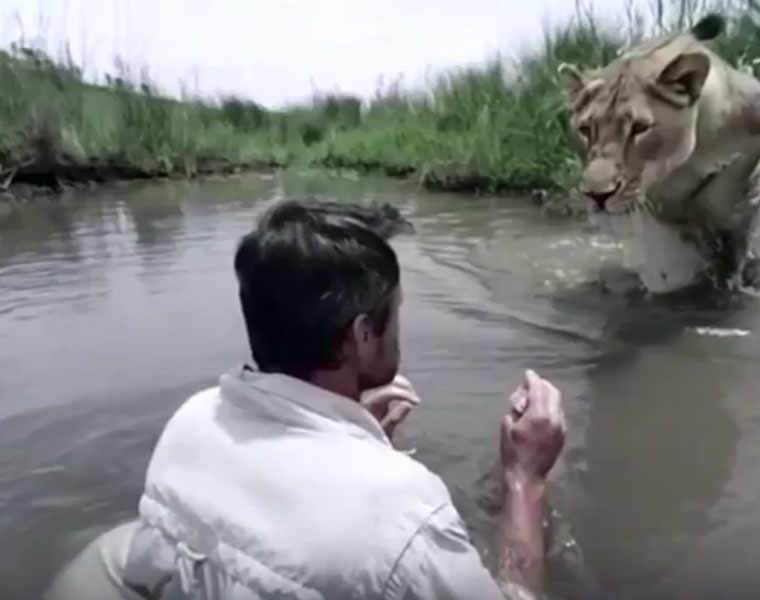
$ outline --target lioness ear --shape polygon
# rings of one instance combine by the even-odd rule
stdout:
[[[691,105],[699,99],[711,67],[709,57],[702,53],[693,53],[681,54],[671,61],[662,71],[658,77],[657,82],[659,90],[664,93],[669,101],[683,107]]]
[[[583,89],[587,85],[588,81],[586,77],[573,65],[566,63],[561,63],[557,70],[560,80],[571,98],[575,98]]]

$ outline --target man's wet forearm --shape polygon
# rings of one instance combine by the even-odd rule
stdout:
[[[517,477],[512,477],[508,475],[505,480],[503,505],[499,523],[499,565],[498,578],[507,598],[539,598],[542,592],[544,564],[545,559],[542,526],[545,482]],[[517,588],[524,588],[522,594]]]

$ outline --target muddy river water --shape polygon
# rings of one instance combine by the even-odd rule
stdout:
[[[417,448],[416,457],[443,477],[487,562],[498,503],[496,478],[498,425],[510,392],[530,366],[561,387],[569,424],[569,442],[552,479],[550,588],[553,598],[649,598],[659,591],[671,598],[750,598],[760,590],[760,379],[760,300],[752,296],[684,298],[663,302],[626,292],[629,279],[618,270],[619,247],[578,222],[550,219],[528,201],[422,193],[412,185],[380,179],[354,179],[319,173],[292,173],[215,181],[122,186],[68,195],[63,199],[0,208],[0,599],[35,599],[61,564],[99,532],[134,515],[147,459],[164,422],[189,394],[215,383],[219,375],[246,358],[245,336],[237,303],[232,257],[236,241],[249,227],[261,201],[312,194],[351,201],[373,199],[397,205],[417,229],[393,241],[403,267],[403,369],[423,396],[423,405],[404,427],[405,443]]]

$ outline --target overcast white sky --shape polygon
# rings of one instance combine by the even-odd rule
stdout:
[[[387,81],[402,75],[408,84],[419,83],[427,73],[449,66],[479,61],[499,51],[507,55],[541,34],[544,22],[561,22],[574,12],[575,0],[0,0],[0,44],[6,45],[22,35],[29,40],[43,39],[47,48],[55,53],[63,40],[69,40],[75,60],[84,64],[89,75],[111,69],[117,54],[136,67],[149,64],[151,74],[166,91],[177,92],[180,81],[208,96],[231,91],[270,105],[303,99],[315,91],[341,90],[367,96],[375,90],[380,75]],[[594,0],[597,12],[611,14],[619,9],[623,0]]]

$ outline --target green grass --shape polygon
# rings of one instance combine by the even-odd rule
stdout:
[[[566,101],[556,81],[556,67],[564,60],[588,59],[597,55],[602,62],[611,59],[620,40],[582,24],[571,24],[546,35],[540,50],[531,52],[515,66],[500,58],[494,58],[482,66],[457,70],[438,76],[427,96],[395,94],[391,103],[383,95],[372,104],[360,127],[336,137],[320,147],[318,160],[331,164],[367,163],[372,164],[410,164],[419,168],[431,182],[435,178],[460,178],[470,173],[492,178],[495,185],[518,190],[540,187],[565,187],[578,169],[567,143],[567,118]]]
[[[760,56],[760,14],[753,0],[652,0],[647,14],[630,9],[620,23],[602,23],[588,6],[580,3],[574,20],[545,32],[543,38],[512,61],[497,56],[479,66],[457,69],[439,75],[424,89],[406,90],[394,85],[379,91],[367,104],[349,96],[324,95],[281,110],[269,110],[252,100],[230,97],[212,101],[186,96],[180,101],[163,97],[145,73],[134,74],[122,66],[99,86],[84,82],[80,69],[66,54],[55,60],[41,50],[18,44],[0,53],[0,175],[44,172],[56,166],[112,168],[112,176],[128,173],[189,175],[241,166],[303,164],[376,170],[398,175],[416,174],[431,188],[496,191],[565,190],[573,185],[580,166],[568,143],[568,107],[556,76],[557,65],[566,60],[590,68],[613,60],[620,47],[648,35],[684,29],[711,10],[719,10],[730,19],[727,33],[716,44],[718,51],[733,64],[751,68],[751,60]]]
[[[380,95],[371,105],[360,127],[335,138],[321,146],[317,159],[328,165],[412,165],[418,168],[424,184],[434,187],[482,187],[489,191],[523,191],[532,189],[563,190],[573,186],[579,171],[579,161],[570,149],[567,101],[555,75],[560,62],[571,62],[586,67],[600,66],[615,58],[620,48],[648,36],[686,29],[711,10],[718,10],[728,18],[727,31],[715,45],[718,52],[734,65],[747,66],[752,58],[760,57],[760,14],[753,0],[696,1],[676,0],[670,3],[653,1],[648,15],[630,9],[620,23],[602,23],[587,5],[580,5],[575,18],[565,25],[546,31],[541,42],[512,62],[497,57],[481,66],[453,71],[442,75],[431,85],[428,96],[394,90]]]
[[[123,77],[109,77],[105,86],[86,85],[75,65],[53,61],[41,51],[25,48],[14,47],[0,56],[0,164],[5,168],[37,164],[61,163],[70,164],[122,164],[154,172],[178,172],[191,173],[206,161],[251,161],[261,159],[262,145],[253,137],[220,117],[221,111],[196,101],[179,102],[160,97],[147,79],[134,81]]]

